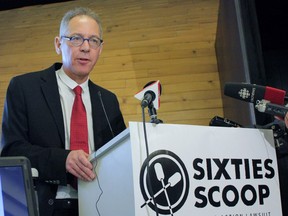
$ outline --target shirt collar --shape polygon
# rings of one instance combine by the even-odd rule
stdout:
[[[64,84],[72,90],[77,86],[80,85],[72,79],[64,72],[63,67],[61,67],[57,72],[60,79]],[[89,77],[84,83],[80,84],[81,87],[83,91],[84,92],[88,90],[88,85]]]

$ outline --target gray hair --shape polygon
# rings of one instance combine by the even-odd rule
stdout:
[[[102,39],[102,34],[103,34],[101,21],[99,17],[95,12],[88,8],[82,7],[78,7],[76,8],[71,10],[66,13],[63,17],[61,21],[60,28],[60,36],[62,36],[66,33],[70,20],[75,17],[78,16],[84,15],[89,17],[95,20],[97,23],[99,27],[100,38]]]

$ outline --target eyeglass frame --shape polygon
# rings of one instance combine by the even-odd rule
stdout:
[[[104,41],[102,41],[104,40],[96,36],[92,36],[89,38],[85,38],[81,35],[75,34],[77,35],[67,36],[62,36],[59,38],[64,39],[70,41],[73,46],[78,47],[82,46],[85,41],[87,40],[89,45],[91,48],[96,49],[101,46]],[[96,47],[91,46],[91,45],[90,42],[91,38],[97,38],[100,42],[99,46]],[[73,43],[72,39],[76,37],[80,37],[82,39],[82,43],[78,45],[73,44]]]

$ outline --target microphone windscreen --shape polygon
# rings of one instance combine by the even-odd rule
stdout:
[[[279,89],[273,88],[268,86],[267,85],[266,90],[264,98],[272,103],[274,103],[280,105],[284,105],[284,101],[286,93],[286,91]]]
[[[253,84],[243,83],[235,83],[229,82],[225,84],[224,89],[224,94],[227,96],[237,99],[252,103],[256,102],[255,101],[264,99],[265,93],[265,87],[261,86],[257,86]]]
[[[145,85],[143,88],[144,89],[149,86],[157,82],[158,81],[151,81],[146,84]],[[163,94],[162,93],[162,87],[160,82],[158,83],[159,89],[159,95]]]
[[[283,105],[286,93],[286,91],[267,86],[262,86],[253,84],[243,83],[237,83],[229,82],[225,84],[224,89],[224,94],[227,96],[233,97],[233,98],[241,100],[252,103],[254,103],[258,100],[262,100],[264,99],[271,102],[272,103],[280,105]]]
[[[153,104],[155,109],[158,109],[160,106],[160,96],[162,88],[161,87],[160,81],[159,80],[157,81],[152,81],[146,84],[142,90],[140,92],[136,93],[135,98],[142,101],[144,99],[145,93],[152,92],[155,94],[152,94],[153,98]],[[154,97],[155,95],[155,99]]]

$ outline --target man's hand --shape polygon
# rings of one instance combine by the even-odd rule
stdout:
[[[93,171],[93,167],[91,163],[88,159],[88,157],[89,155],[82,150],[74,150],[69,153],[67,158],[66,161],[66,170],[73,175],[78,178],[85,181],[90,181],[94,180],[96,176],[94,172]]]

